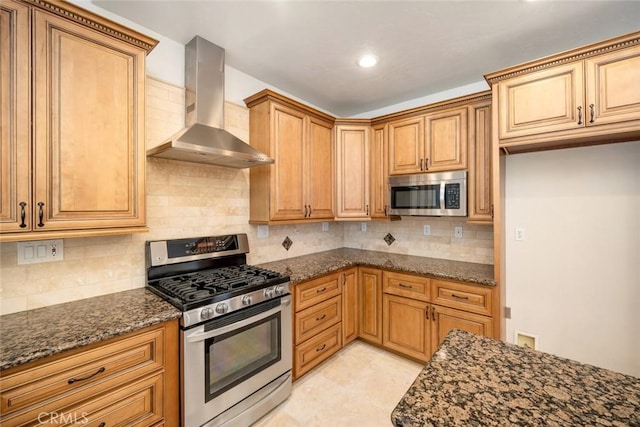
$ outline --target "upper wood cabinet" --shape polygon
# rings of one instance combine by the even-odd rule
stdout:
[[[371,208],[370,213],[372,219],[385,219],[389,218],[388,211],[388,199],[389,195],[388,184],[388,124],[379,124],[371,128],[371,142],[370,153],[371,157],[370,166],[371,177],[370,186],[370,202]]]
[[[497,112],[497,133],[500,147],[507,152],[520,152],[569,146],[579,144],[591,144],[632,140],[640,136],[640,88],[637,83],[640,79],[640,32],[638,32],[492,73],[484,76],[492,86]]]
[[[371,214],[370,205],[370,144],[369,139],[370,129],[367,119],[366,123],[350,120],[337,122],[335,130],[336,134],[336,219],[369,219]]]
[[[250,223],[259,224],[274,224],[290,222],[319,221],[334,218],[333,199],[333,118],[271,91],[264,90],[244,100],[250,110],[250,144],[262,152],[275,159],[275,164],[250,168]]]
[[[420,116],[389,122],[389,175],[394,175],[463,169],[467,168],[467,108],[464,106],[430,113]]]
[[[155,46],[155,41],[67,3],[18,1],[2,2],[2,105],[7,114],[2,114],[2,191],[0,220],[1,240],[22,240],[138,232],[146,231],[145,200],[144,96],[146,52]]]
[[[11,0],[3,3],[0,10],[2,23],[2,194],[0,212],[0,238],[4,241],[138,232],[145,231],[145,173],[144,118],[145,54],[155,46],[155,41],[67,3],[39,1],[18,2]]]
[[[493,223],[492,172],[492,135],[491,94],[487,91],[486,100],[480,101],[469,106],[469,137],[468,196],[468,223]]]

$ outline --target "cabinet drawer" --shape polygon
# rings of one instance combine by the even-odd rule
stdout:
[[[38,408],[43,411],[54,408],[59,408],[90,397],[134,379],[163,368],[164,340],[164,328],[143,333],[47,363],[0,378],[1,420],[3,425],[7,414],[26,407],[43,402]]]
[[[430,279],[425,277],[418,276],[400,273],[390,272],[385,271],[383,274],[383,291],[384,293],[397,295],[424,301],[429,301],[429,297]]]
[[[436,304],[480,314],[492,316],[492,289],[490,288],[440,280],[433,280],[431,286],[432,292],[431,301]]]
[[[341,294],[341,273],[334,273],[309,281],[294,285],[295,305],[295,311],[299,311],[314,305],[320,302]]]
[[[324,331],[313,338],[300,345],[296,346],[295,353],[295,369],[294,376],[297,378],[307,372],[320,363],[328,358],[341,348],[342,344],[341,322]]]
[[[341,296],[337,296],[306,309],[295,314],[295,343],[299,344],[310,338],[332,325],[341,321],[342,301]]]
[[[58,407],[50,412],[35,409],[8,421],[6,426],[35,426],[44,425],[67,426],[84,425],[93,427],[104,426],[126,426],[137,427],[148,426],[162,420],[163,415],[162,392],[164,375],[160,374],[144,378],[100,397],[71,407]]]

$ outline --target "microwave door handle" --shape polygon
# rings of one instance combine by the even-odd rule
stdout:
[[[440,210],[443,211],[445,210],[445,189],[446,185],[444,181],[443,180],[440,184]]]

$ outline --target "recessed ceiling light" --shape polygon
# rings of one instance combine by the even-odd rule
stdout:
[[[378,59],[375,55],[371,54],[367,54],[362,56],[359,58],[358,63],[361,67],[366,68],[372,67],[377,64],[378,60]]]

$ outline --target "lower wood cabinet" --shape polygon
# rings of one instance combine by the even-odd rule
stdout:
[[[493,300],[494,289],[489,287],[367,267],[358,267],[334,273],[294,286],[294,379],[298,378],[316,366],[353,340],[357,338],[421,362],[427,362],[451,330],[462,329],[472,333],[494,337]]]
[[[293,347],[294,360],[293,365],[293,379],[298,378],[329,357],[342,347],[343,329],[343,288],[345,284],[347,275],[342,272],[337,272],[322,277],[295,285],[293,291],[294,309],[293,334],[294,338]]]
[[[177,425],[179,419],[178,342],[178,330],[177,319],[137,331],[10,369],[4,372],[0,380],[0,425],[14,426],[46,424],[67,425],[62,421],[71,419],[70,426],[75,423],[106,426],[119,425],[152,426],[164,421],[168,425]],[[63,413],[66,418],[52,419]]]
[[[358,279],[359,297],[359,337],[363,340],[378,345],[382,345],[382,313],[383,309],[382,300],[382,271],[378,269],[363,267],[359,267]]]
[[[383,298],[383,346],[387,348],[425,362],[431,357],[431,346],[429,310],[429,303],[408,298],[385,294]]]
[[[493,326],[493,320],[491,317],[483,316],[463,311],[435,305],[431,305],[431,319],[433,323],[431,330],[431,343],[432,349],[434,352],[452,329],[461,329],[479,335],[488,336],[492,336]]]
[[[358,337],[359,313],[358,273],[358,268],[352,268],[342,273],[343,292],[342,297],[342,317],[343,345],[346,345]]]

